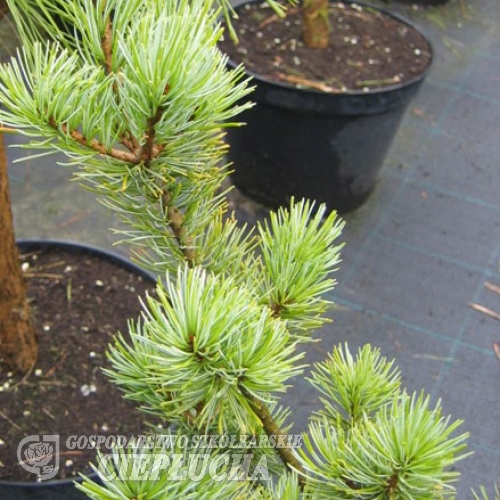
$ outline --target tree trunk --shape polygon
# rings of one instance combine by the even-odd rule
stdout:
[[[304,28],[304,42],[307,47],[316,49],[327,48],[329,41],[330,26],[328,16],[329,0],[303,0],[303,7],[302,5]]]
[[[6,153],[2,134],[0,132],[0,360],[13,370],[26,372],[35,365],[38,352],[38,345],[35,331],[31,321],[30,313],[26,298],[26,289],[23,274],[20,266],[18,252],[14,233],[8,182]]]

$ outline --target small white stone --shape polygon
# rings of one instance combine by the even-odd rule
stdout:
[[[43,376],[42,375],[43,372],[42,369],[37,369],[34,371],[34,375],[37,377]]]
[[[261,32],[257,32],[256,35],[257,38],[261,38],[263,37],[263,33]]]
[[[104,286],[104,283],[100,280],[96,280],[95,283],[96,286],[100,287]]]
[[[31,415],[31,411],[30,410],[27,410],[23,411],[23,416],[25,416],[26,417]]]
[[[97,355],[94,351],[90,351],[89,353],[89,357],[91,358],[95,358]]]
[[[105,432],[109,430],[109,426],[107,424],[103,424],[101,427],[101,429],[104,433]]]
[[[0,386],[0,392],[4,392],[4,390],[3,386]]]
[[[419,55],[421,55],[421,50],[417,48],[414,50],[414,54],[418,56]]]
[[[4,391],[5,390],[9,389],[10,385],[10,383],[9,382],[5,382],[2,387],[3,387]]]
[[[22,262],[21,268],[23,272],[29,271],[27,270],[31,267],[30,266],[29,262],[24,262],[23,264]]]
[[[0,446],[2,446],[6,443],[5,442],[4,440],[0,438]]]
[[[274,41],[275,44],[280,44],[281,42],[281,40],[279,38],[275,38]]]
[[[50,326],[48,325],[44,325],[43,328],[43,330],[47,332],[48,331],[50,331]]]
[[[65,462],[65,466],[67,467],[71,467],[73,465],[73,461],[71,459],[67,459]]]
[[[392,50],[388,47],[384,48],[384,50],[386,53],[390,53],[391,51]]]
[[[86,397],[92,393],[93,393],[97,392],[97,388],[95,384],[85,384],[81,386],[80,390],[83,396]]]
[[[14,376],[14,373],[10,371],[6,374],[8,375],[6,376],[10,378]]]
[[[65,267],[64,272],[67,273],[72,271],[72,266],[69,266],[69,265]]]
[[[88,332],[89,331],[89,327],[85,326],[81,326],[81,330],[85,332]]]
[[[88,384],[84,384],[80,387],[80,391],[82,395],[82,396],[86,397],[91,394],[89,393],[91,392],[90,387]]]
[[[358,41],[356,38],[352,38],[351,40],[351,44],[354,45],[355,45],[359,42]]]
[[[296,65],[300,65],[301,63],[300,59],[299,58],[295,56],[293,59],[293,60],[295,64]]]

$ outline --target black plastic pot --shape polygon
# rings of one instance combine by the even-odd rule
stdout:
[[[247,126],[228,129],[227,140],[230,146],[228,159],[233,162],[233,182],[244,194],[269,207],[287,205],[291,196],[308,198],[326,203],[329,208],[344,212],[357,208],[367,199],[374,188],[378,174],[407,107],[427,75],[428,69],[425,73],[406,83],[368,92],[325,93],[309,89],[298,89],[290,85],[265,79],[250,72],[257,90],[248,97],[257,105],[237,117]],[[406,24],[411,25],[405,20],[379,9]],[[240,0],[236,7],[246,4],[248,0]]]
[[[67,479],[55,481],[49,481],[37,483],[26,483],[18,482],[0,481],[0,498],[3,500],[88,500],[88,497],[76,488],[74,481],[82,482],[80,477],[73,479]],[[96,481],[95,475],[89,473],[89,477]]]
[[[76,488],[74,482],[82,482],[79,476],[71,479],[43,481],[39,483],[35,482],[17,482],[0,480],[0,500],[85,500],[89,498]],[[18,240],[18,247],[23,254],[47,248],[59,248],[83,255],[92,255],[116,264],[124,269],[128,270],[152,283],[156,281],[154,275],[138,266],[119,254],[88,245],[61,240]],[[96,482],[98,479],[96,474],[92,473],[87,475]]]

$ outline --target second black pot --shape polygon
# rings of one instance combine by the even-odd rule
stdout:
[[[75,482],[83,482],[80,476],[57,480],[50,480],[39,482],[20,482],[5,480],[0,480],[0,500],[84,500],[88,497],[76,488]],[[47,249],[54,250],[59,249],[83,256],[90,255],[112,263],[121,268],[129,271],[154,286],[156,282],[155,276],[117,253],[94,247],[94,246],[59,240],[18,240],[18,248],[23,254]],[[98,481],[98,476],[94,472],[87,474],[93,481]]]
[[[270,81],[250,73],[257,90],[249,97],[257,105],[237,117],[247,124],[243,127],[228,129],[227,140],[230,146],[228,157],[233,164],[232,182],[245,194],[268,207],[287,205],[291,197],[313,199],[341,212],[347,212],[361,206],[374,189],[377,177],[406,109],[427,75],[428,71],[409,82],[369,92],[324,93],[309,89],[298,89],[286,84]],[[407,22],[397,17],[403,24]]]

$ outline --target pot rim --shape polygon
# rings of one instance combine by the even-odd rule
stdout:
[[[18,245],[34,246],[38,246],[42,248],[59,247],[69,250],[74,250],[78,252],[98,255],[103,258],[121,265],[128,270],[136,272],[142,276],[155,282],[157,281],[157,276],[151,271],[142,267],[124,254],[95,245],[72,240],[52,238],[20,238],[15,240]]]

